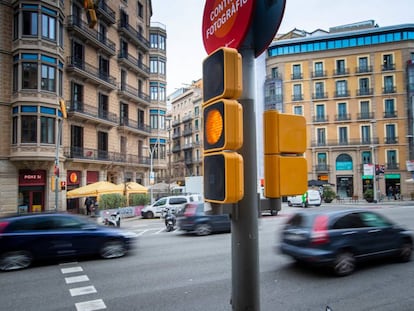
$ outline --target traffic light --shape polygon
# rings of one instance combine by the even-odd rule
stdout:
[[[65,101],[62,99],[59,100],[60,104],[60,107],[62,115],[62,116],[65,120],[67,117],[67,113]]]
[[[84,0],[84,7],[89,28],[94,28],[97,22],[97,18],[95,8],[95,4],[93,0]]]
[[[203,141],[204,153],[203,173],[204,179],[204,195],[206,201],[216,203],[235,203],[243,198],[244,192],[243,157],[235,151],[242,147],[243,141],[243,113],[242,106],[236,100],[242,93],[242,70],[241,57],[237,50],[229,48],[220,48],[208,56],[203,63],[203,121],[204,137]]]
[[[296,195],[305,193],[307,189],[307,162],[303,155],[306,150],[306,120],[303,116],[282,114],[275,110],[269,110],[264,112],[264,177],[265,181],[264,186],[264,193],[265,197],[274,198],[280,198],[281,196]]]

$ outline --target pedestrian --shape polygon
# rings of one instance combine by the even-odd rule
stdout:
[[[86,215],[90,215],[91,213],[91,208],[90,210],[91,204],[91,200],[88,196],[85,201]]]
[[[391,200],[393,196],[393,187],[391,186],[389,186],[387,196],[389,201],[390,200]]]

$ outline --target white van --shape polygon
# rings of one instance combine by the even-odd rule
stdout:
[[[174,214],[182,208],[183,208],[186,203],[198,201],[203,201],[203,197],[199,194],[194,194],[192,195],[184,195],[170,196],[161,198],[153,203],[152,205],[148,205],[144,207],[141,211],[141,216],[144,218],[148,218],[161,217],[165,209],[169,209]]]
[[[318,190],[310,189],[309,188],[306,194],[306,195],[289,196],[287,199],[288,203],[288,206],[296,206],[307,207],[312,205],[316,206],[320,206],[322,201],[320,193]]]

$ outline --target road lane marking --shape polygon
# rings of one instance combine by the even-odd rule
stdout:
[[[76,308],[77,311],[90,311],[106,309],[106,306],[103,300],[101,299],[96,299],[98,300],[94,300],[77,303],[75,304]]]
[[[89,279],[87,275],[83,275],[79,276],[69,277],[65,278],[66,284],[71,284],[81,282],[89,281]]]
[[[84,295],[88,294],[97,293],[97,291],[94,286],[87,286],[83,287],[73,288],[69,290],[72,297],[77,296]]]
[[[70,268],[62,268],[61,270],[62,274],[66,274],[70,273],[81,272],[83,271],[82,267],[72,267]]]

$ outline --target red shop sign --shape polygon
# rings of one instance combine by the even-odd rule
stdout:
[[[34,186],[39,185],[45,185],[46,183],[46,171],[42,170],[33,170],[35,171],[27,170],[22,170],[20,171],[19,172],[19,185],[30,185]]]

